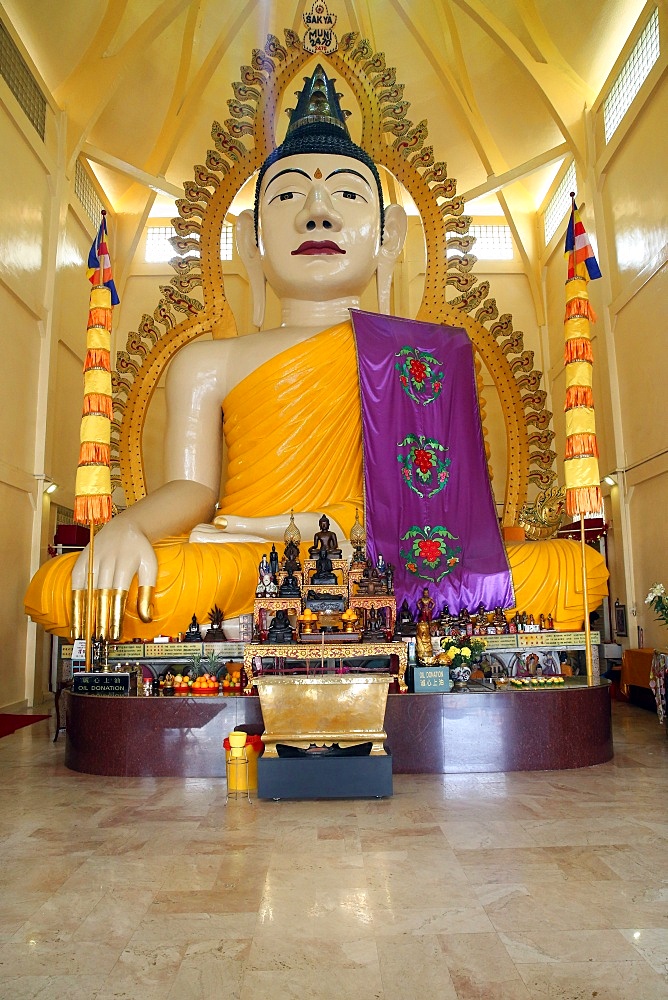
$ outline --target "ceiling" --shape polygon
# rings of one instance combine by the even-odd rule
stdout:
[[[519,236],[535,229],[535,216],[565,156],[586,158],[582,111],[596,99],[644,5],[643,0],[602,0],[586,4],[572,0],[330,0],[329,10],[337,15],[336,35],[356,30],[396,68],[414,123],[426,118],[436,160],[445,160],[461,194],[468,196],[467,211],[480,216],[506,215]],[[133,243],[148,214],[174,216],[174,200],[210,145],[211,121],[226,119],[232,83],[270,32],[282,40],[284,27],[304,34],[302,14],[312,6],[312,0],[72,0],[58,4],[32,0],[5,0],[6,12],[59,106],[67,113],[70,164],[82,150],[88,157],[115,211],[127,219],[124,242]]]

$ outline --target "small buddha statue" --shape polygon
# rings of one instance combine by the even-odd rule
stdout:
[[[379,584],[377,572],[369,559],[365,559],[362,577],[356,582],[357,590],[357,594],[361,596],[375,596],[379,591]]]
[[[322,543],[318,552],[318,556],[316,564],[316,570],[311,579],[311,583],[317,585],[337,585],[337,580],[336,576],[333,572],[332,564],[329,552],[324,543]]]
[[[324,546],[329,557],[332,558],[341,558],[342,554],[341,550],[338,545],[338,540],[336,534],[330,530],[330,522],[326,515],[323,514],[319,521],[320,530],[314,536],[313,544],[309,549],[309,554],[312,558],[318,556],[320,549]]]
[[[278,594],[279,597],[299,597],[301,594],[301,590],[297,579],[294,574],[294,570],[291,565],[287,572],[287,575],[279,587]]]
[[[366,618],[365,627],[361,637],[363,642],[382,642],[386,641],[385,628],[385,620],[383,611],[372,608],[366,612]]]
[[[290,541],[285,545],[284,556],[284,567],[287,572],[293,571],[292,572],[301,570],[300,553],[299,547],[294,541]]]
[[[505,634],[507,630],[508,626],[502,607],[495,607],[492,623],[496,634]]]
[[[270,573],[264,575],[262,582],[264,589],[262,597],[263,596],[270,598],[274,598],[278,596],[278,588]]]
[[[443,608],[439,617],[439,624],[441,632],[445,635],[449,635],[453,622],[453,616],[451,615],[448,603],[447,602],[443,604]]]
[[[268,642],[274,644],[291,644],[293,641],[293,630],[286,610],[278,610],[268,629]]]
[[[411,637],[415,635],[415,624],[414,619],[409,607],[407,599],[404,599],[400,608],[397,623],[399,633],[403,636]]]
[[[184,636],[184,642],[202,642],[200,627],[196,615],[193,614],[191,622]]]
[[[294,511],[291,511],[290,517],[290,521],[284,533],[284,542],[285,544],[283,562],[283,567],[287,572],[291,568],[297,571],[301,571],[300,554],[301,534],[294,520]]]

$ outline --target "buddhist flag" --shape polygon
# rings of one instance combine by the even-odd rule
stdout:
[[[596,317],[589,301],[587,286],[589,278],[600,278],[601,273],[571,193],[572,210],[566,236],[565,251],[568,261],[568,275],[566,283],[565,335],[566,397],[565,403],[566,429],[565,476],[567,513],[572,517],[600,511],[602,505],[592,388],[593,378],[593,356],[590,332],[590,322],[595,322]]]
[[[113,281],[111,263],[106,240],[107,234],[106,213],[103,209],[101,223],[96,237],[91,246],[88,259],[88,267],[87,276],[93,286],[103,285],[111,291],[111,306],[119,305],[120,301]]]
[[[565,254],[568,260],[568,278],[575,278],[578,265],[584,264],[589,279],[593,280],[602,277],[601,272],[574,200],[574,195],[572,195],[572,210],[566,235]]]
[[[84,365],[84,398],[80,437],[80,453],[76,477],[74,522],[85,524],[101,524],[111,520],[110,433],[113,414],[110,354],[113,306],[120,302],[115,288],[106,240],[107,231],[106,212],[102,211],[102,223],[90,251],[88,261],[88,276],[93,285],[90,295],[87,331],[87,350]]]

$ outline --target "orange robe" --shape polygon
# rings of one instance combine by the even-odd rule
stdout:
[[[223,403],[227,463],[225,492],[221,500],[221,513],[256,517],[285,513],[286,527],[290,511],[325,513],[349,535],[357,508],[363,508],[361,419],[355,346],[350,323],[343,323],[319,334],[264,363],[229,393]],[[158,571],[153,623],[143,624],[136,614],[136,579],[130,590],[122,634],[123,640],[184,632],[194,612],[201,622],[216,603],[229,618],[252,611],[259,561],[268,543],[192,544],[181,538],[157,543]],[[578,629],[583,621],[582,580],[579,545],[571,541],[507,543],[518,609],[535,616],[552,614],[557,629]],[[77,553],[56,558],[42,566],[31,582],[25,600],[26,612],[52,633],[69,636],[72,568]],[[607,592],[607,570],[601,555],[587,548],[590,611],[597,607]]]

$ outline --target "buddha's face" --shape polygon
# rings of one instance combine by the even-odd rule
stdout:
[[[259,201],[258,245],[265,277],[280,298],[332,300],[343,296],[360,295],[377,268],[381,237],[379,197],[375,179],[366,165],[350,157],[320,153],[287,157],[271,165],[264,176]]]

